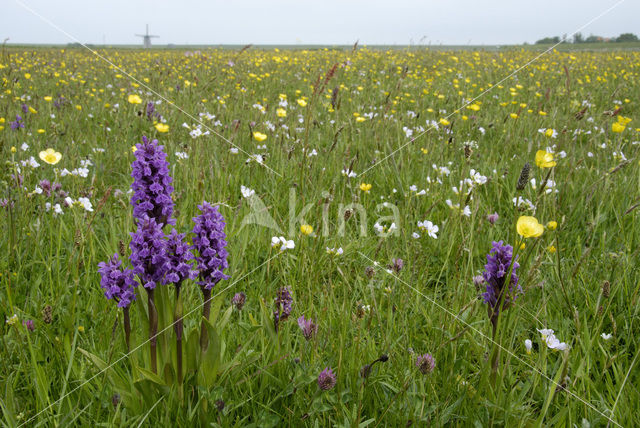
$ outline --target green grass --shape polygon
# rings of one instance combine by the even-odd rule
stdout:
[[[160,99],[85,50],[7,48],[2,55],[0,108],[3,169],[0,198],[14,203],[1,209],[0,311],[6,321],[15,313],[18,321],[1,325],[0,400],[3,426],[408,426],[537,426],[605,426],[608,418],[624,427],[638,425],[638,299],[638,151],[640,55],[634,51],[550,53],[487,93],[483,92],[538,54],[532,51],[334,50],[205,50],[191,58],[176,50],[104,50],[99,53],[193,116],[206,111],[217,117],[202,122],[248,154],[265,153],[268,169],[230,150],[230,143],[212,135],[192,138],[181,123],[196,123],[165,101],[156,106],[171,129],[158,134],[140,106],[127,103],[127,95],[138,93],[145,103]],[[217,203],[225,217],[231,279],[216,285],[211,330],[216,340],[207,361],[221,364],[188,373],[182,398],[170,372],[149,375],[145,293],[141,291],[132,308],[133,353],[125,357],[121,310],[104,298],[96,265],[121,249],[128,255],[129,232],[134,228],[129,196],[132,150],[143,134],[158,139],[169,155],[178,231],[190,231],[201,200]],[[523,293],[502,317],[496,341],[502,348],[496,380],[491,381],[491,324],[472,278],[482,272],[493,239],[515,244],[518,216],[533,215],[542,223],[558,221],[558,229],[525,241],[518,271]],[[521,167],[528,161],[539,186],[548,171],[534,166],[535,151],[555,145],[557,165],[550,172],[558,193],[541,194],[528,183],[523,191],[515,190]],[[43,207],[54,198],[31,193],[42,179],[57,180],[73,199],[89,196],[94,212],[67,206],[59,217]],[[185,335],[199,334],[202,296],[194,281],[184,284]],[[240,192],[241,184],[255,190],[282,232],[242,221],[253,211]],[[466,197],[452,192],[473,169],[488,177],[487,183],[473,188],[469,218],[446,206],[445,199],[464,205]],[[271,316],[277,288],[291,288],[294,299],[292,316],[275,333]],[[449,117],[451,133],[432,128],[389,158],[385,157],[409,141],[402,127],[414,129],[413,137],[475,97],[482,103],[478,112],[465,108]],[[379,217],[394,215],[384,201],[396,207],[396,235],[377,237],[373,227]],[[565,353],[548,349],[536,329],[549,328],[571,348]],[[366,236],[361,236],[357,214],[348,219],[340,234],[346,205],[360,203],[366,213]],[[306,342],[295,320],[303,314],[320,325],[316,338]],[[316,379],[326,366],[338,374],[335,389],[320,393]],[[172,364],[174,332],[171,327],[161,335],[162,360]],[[621,115],[633,119],[622,133],[612,133],[614,101],[620,101]],[[422,219],[439,226],[438,238],[411,236]],[[432,353],[436,370],[425,376],[416,369],[416,355]],[[273,235],[294,239],[295,249],[279,254],[269,246]],[[38,159],[38,152],[51,146],[63,155],[55,167]],[[90,158],[89,177],[59,176],[63,168],[72,170]],[[314,83],[336,64],[341,64],[322,92],[314,97]],[[299,222],[288,223],[306,207],[302,221],[313,226],[316,236],[302,236]],[[537,210],[516,210],[511,200],[519,195],[532,201]],[[233,294],[242,291],[248,296],[245,308],[229,310]],[[404,268],[395,276],[384,269],[394,257],[404,259]],[[390,360],[376,363],[365,382],[360,370],[384,353]],[[287,95],[287,118],[276,117],[280,93]],[[185,357],[194,368],[199,349],[187,344]],[[57,108],[43,97],[64,96],[69,102]],[[173,309],[168,303],[159,327],[169,326]],[[25,129],[9,129],[17,113],[24,117]],[[37,169],[19,164],[32,155],[41,164]],[[46,324],[41,313],[47,304],[52,307],[52,321]],[[325,247],[343,247],[343,256],[327,255]],[[558,138],[548,138],[537,130],[555,128]],[[340,171],[350,167],[360,175],[349,180]],[[258,144],[250,132],[265,132],[267,140]],[[333,88],[339,87],[335,112],[330,105]],[[22,186],[12,177],[16,164],[21,168]],[[485,216],[496,211],[501,218],[492,226]],[[358,123],[353,113],[378,115]],[[28,332],[21,322],[34,319],[35,331]],[[478,145],[465,155],[464,142],[473,140]],[[173,292],[167,286],[161,299],[171,303]],[[524,339],[533,340],[533,353],[525,353]],[[366,273],[373,260],[380,262],[372,277]],[[449,167],[450,175],[440,174],[432,165]],[[360,182],[373,184],[368,194],[359,190]],[[577,121],[584,100],[591,105]],[[23,102],[38,113],[22,113]],[[187,152],[189,159],[179,160],[175,152]],[[306,108],[296,103],[306,96]]]

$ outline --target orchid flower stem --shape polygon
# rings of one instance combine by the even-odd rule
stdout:
[[[125,336],[125,340],[127,352],[128,354],[130,351],[130,334],[131,330],[130,321],[129,307],[124,307],[123,310],[124,319],[123,320]]]
[[[154,290],[152,289],[147,290],[148,296],[149,324],[150,357],[152,373],[157,374],[157,348],[156,350],[157,340],[158,315],[154,300]]]
[[[208,332],[206,324],[206,321],[208,321],[210,316],[211,302],[211,298],[212,290],[203,288],[203,297],[204,301],[203,308],[203,318],[201,325],[201,333],[200,340],[201,354],[205,352],[208,346],[209,342]]]

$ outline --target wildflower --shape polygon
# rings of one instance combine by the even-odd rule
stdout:
[[[619,122],[614,122],[612,125],[612,132],[616,133],[620,133],[624,131],[626,127],[625,125]]]
[[[602,333],[601,335],[602,339],[606,340],[610,340],[612,338],[612,334],[608,333]]]
[[[282,118],[286,117],[287,114],[286,109],[285,109],[281,107],[279,108],[277,108],[276,113],[278,117]]]
[[[300,230],[303,235],[311,235],[313,232],[313,228],[312,226],[307,224],[304,224],[300,226]]]
[[[544,231],[544,227],[539,223],[535,217],[529,216],[520,216],[517,222],[516,228],[519,235],[525,238],[536,237],[541,236]]]
[[[79,197],[76,203],[81,206],[87,211],[89,212],[93,212],[93,209],[91,201],[88,198],[84,197]]]
[[[499,218],[499,216],[497,212],[492,213],[494,214],[489,214],[487,215],[487,219],[491,225],[495,224]]]
[[[318,385],[321,391],[326,391],[330,390],[335,387],[336,381],[336,376],[333,372],[331,368],[327,367],[318,375]]]
[[[446,119],[445,118],[441,118],[439,121],[440,124],[444,126],[449,126],[450,124],[450,122]]]
[[[133,266],[133,271],[139,278],[144,288],[148,290],[153,290],[158,285],[162,284],[168,267],[168,260],[166,252],[166,243],[161,226],[156,220],[145,215],[138,222],[137,231],[130,233],[132,239],[130,243],[131,254],[130,259]]]
[[[132,94],[128,96],[127,101],[132,104],[141,104],[142,102],[142,100],[139,95],[135,94]]]
[[[255,194],[255,192],[254,190],[244,186],[245,185],[241,185],[241,193],[244,198],[249,198]]]
[[[35,329],[35,325],[33,320],[25,320],[27,321],[23,321],[23,325],[29,332],[33,332]]]
[[[437,239],[437,234],[439,230],[438,226],[433,224],[431,221],[425,220],[423,221],[418,221],[417,225],[419,229],[426,233],[431,237],[434,239]]]
[[[287,240],[283,237],[277,237],[273,236],[271,240],[271,247],[274,248],[279,248],[281,252],[286,250],[295,248],[295,244],[293,240]]]
[[[304,336],[306,340],[309,340],[317,333],[318,325],[314,323],[312,319],[305,319],[304,315],[303,315],[297,319],[298,325],[302,331]]]
[[[101,280],[100,284],[106,298],[116,300],[118,307],[127,308],[136,297],[135,292],[136,283],[134,277],[134,270],[121,267],[121,262],[116,252],[107,263],[101,261],[98,265],[98,271],[101,276]]]
[[[307,101],[303,99],[297,99],[297,103],[302,107],[306,107],[307,105]]]
[[[14,325],[18,322],[18,318],[17,314],[13,314],[11,317],[7,318],[6,323],[6,324],[10,325]]]
[[[242,310],[243,307],[246,301],[246,297],[245,293],[241,292],[239,292],[234,295],[231,301],[232,305],[236,307],[238,310]]]
[[[39,155],[40,159],[45,162],[49,164],[54,165],[58,163],[61,159],[62,158],[62,154],[58,152],[51,148],[49,148],[45,150],[40,152]]]
[[[267,139],[267,135],[263,133],[259,132],[255,131],[257,132],[253,132],[253,138],[259,142],[265,141]]]
[[[542,333],[544,341],[549,349],[563,351],[569,349],[569,346],[565,343],[559,341],[553,332],[553,330],[538,330]],[[544,334],[543,331],[548,332],[548,334]]]
[[[275,330],[277,331],[280,322],[286,320],[291,313],[293,300],[291,293],[288,287],[282,287],[277,291],[275,300],[274,301],[275,306],[274,315],[274,320]]]
[[[152,218],[162,227],[167,224],[175,224],[175,220],[171,218],[173,211],[173,201],[171,197],[173,190],[172,182],[163,146],[159,146],[157,140],[150,141],[143,135],[141,144],[137,144],[134,154],[136,158],[132,164],[132,176],[134,180],[131,187],[132,191],[131,203],[133,207],[133,214],[136,219],[140,219],[146,216]]]
[[[387,266],[389,270],[396,273],[396,274],[400,272],[404,266],[404,262],[402,259],[398,258],[393,258],[391,264]]]
[[[527,339],[524,341],[525,347],[527,354],[531,354],[532,350],[532,341],[529,339]]]
[[[361,183],[359,187],[361,191],[364,191],[365,193],[369,193],[370,189],[372,188],[372,184],[364,183],[365,182]]]
[[[553,154],[543,150],[539,150],[536,152],[535,159],[536,165],[540,168],[550,168],[556,166],[556,161],[555,163]]]
[[[197,206],[201,212],[199,216],[192,218],[195,224],[193,230],[194,235],[192,248],[197,251],[198,256],[195,258],[200,281],[198,283],[203,290],[210,290],[221,280],[226,280],[230,278],[222,272],[228,267],[227,259],[228,253],[225,248],[227,244],[224,230],[225,224],[224,217],[219,213],[218,208],[203,201],[202,205]]]
[[[80,325],[82,326],[78,326],[78,332],[83,333],[84,333],[85,329],[84,326]]]
[[[155,125],[155,128],[158,132],[163,133],[167,133],[169,130],[169,126],[166,124],[160,122]]]
[[[435,361],[432,355],[428,353],[422,355],[418,355],[416,361],[416,366],[422,374],[429,374],[434,371],[435,365]]]
[[[556,221],[549,221],[546,226],[548,230],[552,231],[556,229],[558,225]]]
[[[166,252],[168,260],[166,276],[166,282],[175,284],[178,288],[185,279],[194,279],[198,275],[196,271],[192,269],[191,262],[193,256],[190,250],[189,244],[184,241],[185,234],[179,234],[174,228],[167,237]]]
[[[497,242],[493,241],[491,250],[487,256],[487,262],[484,268],[483,277],[486,283],[486,292],[482,295],[485,303],[488,305],[488,311],[489,317],[495,329],[500,311],[508,308],[511,303],[516,300],[516,295],[522,290],[518,283],[518,277],[516,271],[519,266],[517,262],[512,260],[513,254],[513,248],[509,245],[503,245],[502,241]],[[511,275],[508,281],[505,280],[510,269]]]
[[[554,254],[557,250],[555,246],[554,245],[550,245],[547,249],[551,254]]]
[[[338,256],[342,255],[343,254],[343,250],[342,247],[337,248],[332,248],[326,247],[326,250],[327,254]]]

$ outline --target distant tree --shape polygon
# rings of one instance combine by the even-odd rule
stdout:
[[[636,42],[639,40],[637,36],[635,34],[631,33],[623,33],[614,40],[617,42]]]
[[[561,39],[557,36],[553,36],[555,37],[546,37],[537,41],[536,40],[536,44],[551,44],[558,43],[560,40]]]
[[[573,43],[577,44],[580,43],[584,43],[584,39],[583,35],[579,32],[577,33],[575,33],[573,37]]]
[[[591,34],[585,40],[586,43],[596,43],[604,41],[602,40],[604,39],[600,36],[595,35]]]

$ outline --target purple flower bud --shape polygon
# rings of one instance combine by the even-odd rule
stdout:
[[[136,219],[142,219],[145,215],[153,219],[163,227],[167,224],[175,224],[175,220],[171,218],[173,211],[173,202],[171,195],[174,189],[172,185],[172,179],[169,174],[168,164],[163,146],[159,146],[157,140],[150,141],[143,135],[141,144],[137,144],[135,154],[136,159],[132,164],[132,171],[131,175],[134,179],[131,187],[133,191],[131,202],[133,209],[133,214]]]
[[[487,215],[487,219],[492,225],[496,223],[496,222],[499,218],[499,216],[497,212],[492,213],[494,214],[489,214]]]
[[[241,292],[239,292],[234,295],[231,302],[238,310],[242,310],[243,307],[246,301],[246,297],[245,293]]]
[[[431,354],[427,353],[428,354],[419,355],[417,356],[416,365],[422,374],[429,374],[434,370],[435,366],[435,360]]]
[[[312,319],[305,319],[304,314],[297,320],[299,328],[301,329],[306,340],[310,340],[317,332],[318,328],[317,324],[314,323]]]
[[[228,253],[225,248],[227,244],[224,230],[225,224],[224,217],[219,213],[218,208],[203,201],[202,205],[197,206],[201,212],[199,216],[192,218],[195,224],[193,230],[194,235],[192,248],[197,252],[196,260],[198,273],[200,281],[197,283],[204,289],[211,290],[221,280],[226,280],[230,278],[222,272],[228,267],[227,259]]]
[[[331,368],[327,367],[319,374],[318,379],[318,384],[319,388],[323,391],[327,391],[333,389],[336,383],[336,376],[333,372]]]
[[[118,303],[118,307],[128,307],[135,298],[135,289],[136,283],[134,279],[134,275],[133,270],[123,268],[121,265],[117,252],[107,263],[101,261],[98,265],[101,278],[101,288],[105,290],[104,294],[107,299],[113,299]]]
[[[23,322],[23,325],[29,332],[33,332],[35,329],[34,321],[32,320],[27,320]]]
[[[392,264],[388,265],[388,268],[397,274],[401,271],[404,265],[404,263],[402,259],[398,258],[394,258],[393,260],[392,258]]]
[[[25,127],[24,123],[22,121],[22,117],[18,115],[16,115],[16,120],[9,123],[12,130],[17,130]]]

